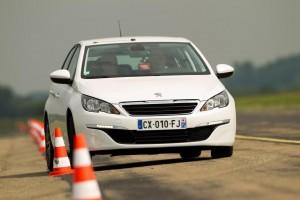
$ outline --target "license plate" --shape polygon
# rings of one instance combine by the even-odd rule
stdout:
[[[138,130],[162,130],[179,129],[186,129],[187,125],[186,120],[186,118],[173,118],[169,119],[139,119],[138,122]]]

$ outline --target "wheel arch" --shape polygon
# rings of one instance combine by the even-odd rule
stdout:
[[[75,129],[74,122],[73,114],[70,108],[67,109],[66,118],[67,133],[68,145],[68,152],[71,162],[72,165],[73,163],[72,164],[73,161],[73,157],[72,159],[73,153],[73,143],[74,139],[73,138],[76,133]]]
[[[48,113],[45,109],[43,119],[45,123],[46,119],[48,120],[49,118],[48,117]]]
[[[67,120],[68,118],[68,117],[72,116],[73,118],[73,116],[72,112],[70,108],[67,108],[66,114]]]
[[[73,114],[70,108],[67,108],[66,115],[66,127],[68,138],[69,140],[70,138],[69,139],[70,134],[69,136],[70,130],[70,123],[69,125],[70,121],[70,118],[72,118],[74,124],[74,121]],[[75,130],[75,127],[74,128]]]

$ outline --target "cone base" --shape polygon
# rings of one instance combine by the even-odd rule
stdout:
[[[74,170],[70,168],[66,168],[64,169],[58,169],[49,173],[50,176],[58,176],[70,174],[73,174]]]

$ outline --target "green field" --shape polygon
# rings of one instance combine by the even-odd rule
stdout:
[[[235,97],[237,110],[240,111],[248,111],[255,110],[253,111],[262,110],[283,110],[296,111],[300,112],[300,91],[294,91],[292,92],[284,92],[269,94],[252,95],[248,96],[241,96]]]

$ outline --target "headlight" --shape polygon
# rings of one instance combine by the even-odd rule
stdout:
[[[221,108],[225,107],[229,104],[229,100],[228,95],[226,92],[227,91],[224,91],[220,93],[206,101],[206,102],[202,107],[200,110],[202,111],[206,111],[211,110],[215,108]]]
[[[85,110],[89,112],[103,112],[111,114],[120,114],[120,112],[111,104],[102,100],[97,99],[89,96],[83,95],[82,94],[81,102],[82,100],[82,105]]]

